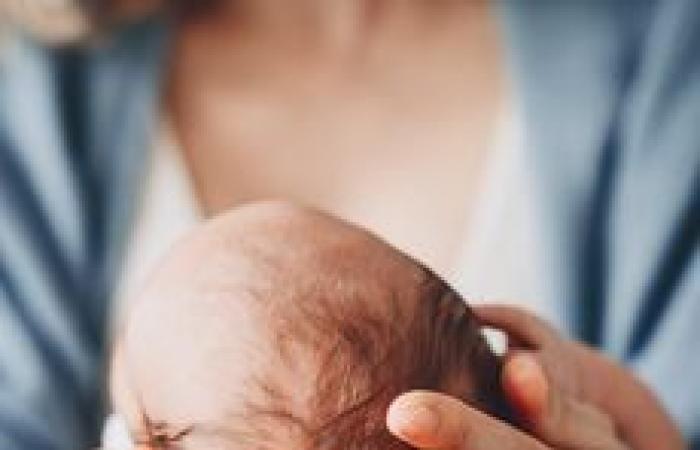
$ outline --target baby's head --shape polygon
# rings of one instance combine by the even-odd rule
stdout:
[[[262,449],[385,450],[410,448],[390,436],[384,425],[387,407],[395,396],[407,390],[428,389],[447,393],[494,414],[503,413],[499,363],[482,338],[477,321],[461,298],[429,270],[361,229],[316,212],[278,203],[268,203],[243,207],[208,223],[176,247],[137,298],[117,339],[111,377],[113,402],[118,413],[126,418],[136,440],[152,448],[206,448],[212,450]]]

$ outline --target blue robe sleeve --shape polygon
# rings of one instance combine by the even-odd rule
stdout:
[[[628,366],[651,385],[691,441],[700,437],[700,326],[700,105],[700,3],[694,0],[594,2],[560,2],[555,0],[500,2],[511,67],[525,124],[531,172],[536,174],[543,248],[547,265],[542,282],[549,287],[550,304],[559,304],[560,326],[572,335],[593,344]]]
[[[20,36],[11,38],[0,47],[0,448],[11,450],[73,450],[98,446],[103,413],[105,358],[107,347],[109,302],[130,223],[158,103],[158,74],[164,52],[165,30],[153,23],[132,26],[111,40],[89,49],[45,49]]]

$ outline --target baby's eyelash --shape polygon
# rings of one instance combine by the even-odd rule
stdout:
[[[192,429],[191,427],[175,432],[174,433],[169,431],[167,426],[163,424],[158,424],[148,431],[145,436],[136,439],[136,444],[147,444],[156,445],[156,448],[159,448],[158,445],[163,445],[178,441],[191,433]]]
[[[142,413],[142,419],[144,427],[144,432],[134,438],[134,442],[137,446],[144,445],[157,450],[174,450],[173,443],[174,445],[193,432],[193,426],[189,426],[173,432],[173,427],[165,422],[154,422],[144,413]]]

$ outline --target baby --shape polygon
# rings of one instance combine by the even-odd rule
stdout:
[[[393,397],[407,390],[426,389],[444,392],[507,420],[509,415],[500,388],[500,362],[484,341],[479,325],[465,303],[450,287],[426,268],[363,230],[320,213],[275,202],[241,207],[206,224],[172,250],[137,298],[117,338],[111,371],[111,390],[116,413],[124,419],[138,448],[232,450],[244,449],[395,450],[411,448],[391,436],[385,427],[385,413]]]

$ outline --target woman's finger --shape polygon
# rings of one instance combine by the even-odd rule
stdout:
[[[534,348],[538,348],[558,339],[558,333],[553,327],[543,320],[534,315],[518,307],[503,305],[490,305],[474,305],[473,309],[476,315],[483,325],[489,326],[500,330],[506,332],[509,336],[521,342],[526,346]]]
[[[548,381],[544,371],[533,354],[521,353],[513,356],[505,363],[503,374],[503,385],[505,393],[512,405],[517,410],[525,425],[533,434],[547,444],[559,449],[582,450],[621,450],[626,448],[617,435],[613,421],[603,412],[589,404],[580,401],[558,389]]]
[[[413,391],[397,397],[387,411],[387,425],[390,432],[400,439],[412,446],[421,449],[446,450],[550,450],[549,448],[532,437],[504,423],[470,407],[458,399],[442,394],[424,391]]]

